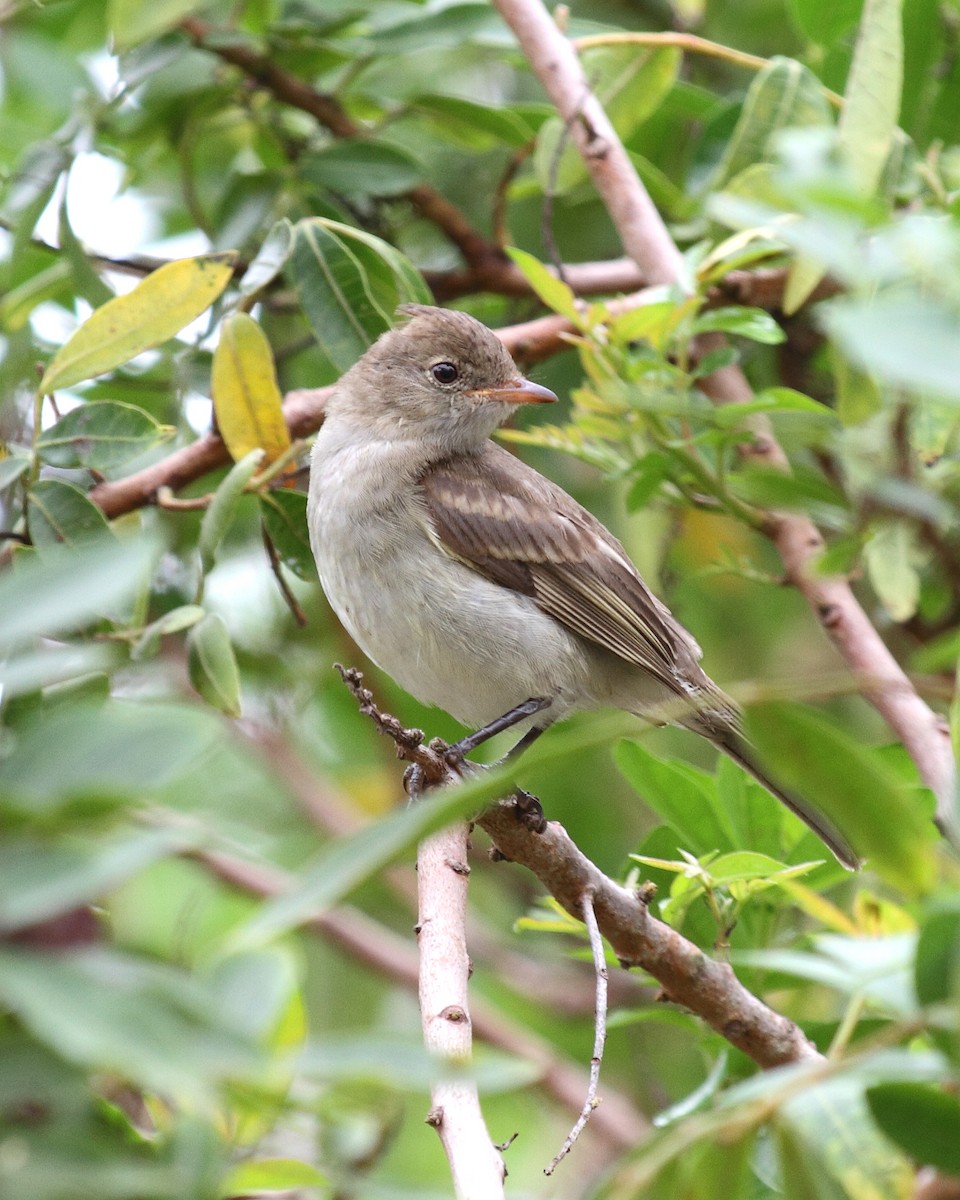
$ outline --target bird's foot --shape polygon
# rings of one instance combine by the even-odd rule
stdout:
[[[514,808],[514,814],[516,818],[524,827],[537,834],[542,834],[546,829],[548,823],[541,802],[537,797],[526,791],[518,788],[513,794]]]
[[[462,776],[473,774],[482,769],[486,769],[484,765],[475,763],[466,758],[466,754],[471,747],[465,746],[463,742],[448,744],[437,738],[429,743],[429,748],[440,756],[446,765]]]

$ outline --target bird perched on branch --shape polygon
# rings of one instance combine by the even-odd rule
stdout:
[[[700,647],[645,583],[612,533],[563,490],[489,440],[518,404],[555,401],[553,392],[522,377],[496,334],[465,313],[409,304],[401,309],[407,323],[384,334],[342,378],[330,396],[312,457],[308,512],[311,541],[324,593],[343,624],[368,656],[421,702],[440,707],[476,731],[454,747],[464,754],[494,733],[513,726],[526,730],[514,750],[527,746],[552,723],[576,710],[610,706],[663,721],[660,708],[728,754],[809,825],[845,866],[856,867],[858,857],[840,832],[818,811],[778,788],[757,767],[741,731],[738,708],[699,667]]]

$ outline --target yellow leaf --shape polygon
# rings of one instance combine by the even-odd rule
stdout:
[[[280,456],[290,445],[290,436],[282,414],[282,399],[270,345],[258,324],[245,313],[235,313],[223,321],[219,343],[213,357],[212,374],[212,394],[219,431],[233,459],[237,461],[254,449],[264,449],[268,463]]]
[[[233,255],[203,256],[171,262],[151,273],[129,293],[110,300],[95,311],[55,355],[41,380],[40,392],[47,393],[105,373],[172,337],[213,303],[225,288],[233,272]]]
[[[829,929],[846,934],[855,935],[860,932],[856,924],[838,907],[811,888],[795,880],[786,879],[778,881],[779,886],[793,898],[800,909]]]
[[[824,266],[806,257],[799,257],[793,263],[790,269],[784,294],[783,311],[788,315],[792,315],[800,309],[826,274]]]

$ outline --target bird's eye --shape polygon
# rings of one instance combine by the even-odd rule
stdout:
[[[456,381],[459,376],[459,371],[454,363],[447,361],[443,361],[432,365],[431,370],[432,376],[439,384],[448,385]]]

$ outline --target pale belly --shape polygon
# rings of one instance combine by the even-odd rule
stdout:
[[[419,553],[379,552],[374,567],[364,554],[329,559],[320,554],[321,581],[332,608],[365,654],[419,701],[442,708],[471,728],[483,725],[531,697],[548,697],[555,702],[543,716],[551,720],[576,707],[575,696],[584,689],[587,664],[579,643],[526,597],[505,591],[455,560],[435,562],[437,551],[424,536]]]

